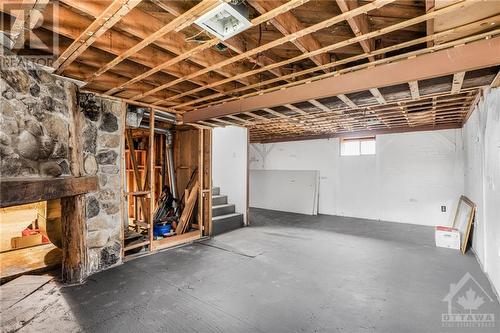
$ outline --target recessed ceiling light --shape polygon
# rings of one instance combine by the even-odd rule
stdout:
[[[203,15],[195,21],[196,24],[211,34],[222,40],[225,40],[251,27],[252,25],[248,18],[248,8],[243,4],[235,5],[228,3],[222,3]]]

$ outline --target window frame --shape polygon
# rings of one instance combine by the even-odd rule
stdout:
[[[372,136],[366,137],[353,137],[341,138],[340,141],[340,150],[339,152],[341,157],[353,157],[368,156],[372,156],[376,155],[376,136]],[[356,154],[343,154],[343,144],[346,142],[357,142],[358,144],[358,153]],[[361,142],[363,142],[364,141],[373,141],[375,146],[374,147],[374,152],[372,153],[362,153],[361,146]]]

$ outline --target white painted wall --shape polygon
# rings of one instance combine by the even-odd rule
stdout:
[[[212,144],[212,180],[213,186],[218,186],[221,190],[221,194],[228,195],[228,202],[235,204],[237,212],[244,214],[245,224],[247,220],[247,191],[248,153],[248,129],[234,126],[228,126],[224,128],[217,128],[213,129]]]
[[[318,140],[265,144],[252,144],[250,150],[250,168],[272,170],[320,170],[319,203],[319,212],[323,214],[338,215],[426,225],[451,225],[458,199],[464,189],[463,164],[463,153],[461,129],[381,135],[377,136],[376,145],[377,153],[373,156],[340,157],[340,144],[338,139]],[[447,213],[441,213],[441,205],[447,206]]]
[[[500,89],[496,88],[486,93],[463,128],[465,183],[465,194],[477,204],[477,212],[475,222],[475,228],[473,240],[473,247],[484,269],[498,292],[500,292]]]

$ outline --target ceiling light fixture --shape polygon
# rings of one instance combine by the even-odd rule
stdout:
[[[203,15],[196,20],[195,23],[206,31],[222,40],[225,40],[251,27],[252,25],[248,18],[249,17],[248,8],[243,4],[222,3]]]

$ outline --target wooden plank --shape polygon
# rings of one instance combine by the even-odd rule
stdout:
[[[186,202],[183,210],[179,219],[178,225],[176,231],[177,235],[180,235],[186,232],[188,229],[189,224],[197,198],[199,190],[199,181],[197,180],[194,184],[193,188],[189,193],[189,197],[185,197]]]
[[[46,310],[50,311],[55,304],[59,301],[59,304],[66,303],[60,300],[64,298],[60,290],[61,288],[59,283],[53,280],[45,284],[33,293],[29,295],[2,313],[2,332],[17,332],[25,330],[29,331],[30,329],[23,326],[28,325],[34,318],[40,315]],[[60,326],[53,325],[53,330],[56,331]],[[68,306],[68,311],[71,311]]]
[[[452,74],[462,71],[466,71],[498,65],[500,61],[496,55],[500,53],[500,38],[494,38],[469,44],[456,48],[448,49],[397,62],[364,69],[342,75],[330,77],[304,85],[296,86],[238,100],[200,109],[194,112],[189,112],[184,115],[184,121],[191,122],[219,116],[256,110],[289,103],[294,103],[312,99],[317,99],[354,92],[398,84]]]
[[[0,286],[0,311],[4,312],[6,310],[17,303],[22,300],[41,287],[45,284],[52,280],[55,277],[48,275],[23,275],[7,283]]]
[[[154,241],[153,246],[155,250],[159,250],[180,245],[192,242],[201,238],[199,230],[194,231],[188,232],[181,235],[173,236]]]
[[[54,62],[53,65],[56,74],[60,74],[80,55],[101,36],[109,29],[113,27],[119,20],[143,0],[113,0],[111,4],[94,20],[94,22],[83,31],[78,38],[76,38],[70,46],[64,50]]]
[[[0,207],[5,207],[40,201],[42,201],[77,195],[98,190],[98,181],[96,176],[87,176],[85,177],[64,177],[48,179],[4,179],[0,180]]]
[[[52,244],[45,244],[37,246],[15,250],[0,253],[0,276],[3,282],[7,278],[15,277],[28,272],[38,271],[56,267],[61,264],[62,251]]]

